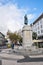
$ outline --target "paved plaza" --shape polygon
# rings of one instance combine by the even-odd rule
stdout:
[[[9,53],[5,53],[6,50],[4,50],[1,54],[0,52],[0,57],[1,65],[43,65],[43,55],[35,56],[25,57],[21,55],[14,54],[12,53],[13,54]]]

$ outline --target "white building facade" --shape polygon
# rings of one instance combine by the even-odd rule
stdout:
[[[42,14],[31,24],[33,32],[36,32],[39,39],[43,39],[43,14]]]

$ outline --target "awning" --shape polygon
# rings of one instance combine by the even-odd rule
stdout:
[[[43,42],[43,40],[31,40],[34,42]]]

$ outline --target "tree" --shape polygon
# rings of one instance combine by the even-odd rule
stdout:
[[[10,35],[8,34],[12,33],[9,29],[7,32],[7,35]]]
[[[32,33],[32,38],[35,39],[37,39],[37,33],[35,32]]]
[[[19,35],[15,33],[12,33],[8,31],[7,34],[9,38],[11,41],[15,41],[15,44],[18,40],[21,44],[22,40],[22,37]]]
[[[20,35],[16,35],[18,36],[19,43],[22,43],[22,37]]]

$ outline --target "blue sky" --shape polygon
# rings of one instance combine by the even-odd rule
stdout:
[[[0,0],[0,23],[1,27],[0,25],[0,31],[6,33],[8,29],[12,31],[13,32],[22,28],[24,24],[24,15],[27,14],[28,20],[28,24],[32,24],[31,23],[35,21],[33,20],[36,20],[40,14],[41,15],[43,12],[43,0]],[[4,25],[3,26],[3,24],[4,24]]]
[[[26,7],[26,8],[30,8],[31,9],[30,11],[28,11],[28,13],[36,13],[36,14],[39,14],[43,12],[43,0],[0,0],[0,2],[2,2],[2,5],[6,5],[7,3],[11,3],[14,4],[17,3],[19,8],[25,8]],[[37,10],[36,11],[33,10],[33,8],[36,8]],[[31,10],[32,10],[32,11]]]

